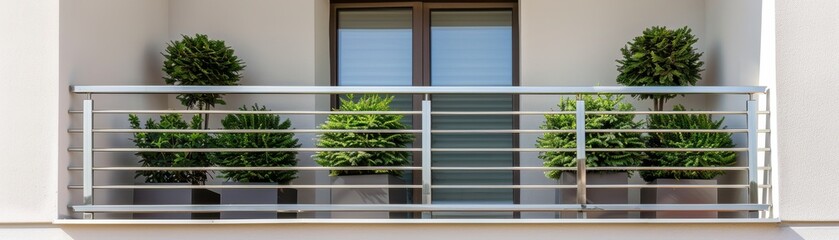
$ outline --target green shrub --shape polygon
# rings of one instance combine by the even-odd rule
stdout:
[[[235,55],[233,49],[225,45],[225,41],[209,39],[207,35],[197,34],[193,37],[182,35],[182,41],[171,41],[167,46],[163,55],[165,59],[162,70],[168,75],[163,77],[167,85],[210,85],[215,86],[236,85],[241,77],[241,72],[245,67],[244,63]],[[194,94],[181,94],[176,97],[181,103],[189,109],[196,109],[207,110],[218,104],[225,104],[222,98],[223,94],[196,93]],[[204,115],[204,128],[207,128],[208,115]]]
[[[313,157],[318,164],[329,167],[352,166],[403,166],[409,164],[410,152],[398,151],[344,151],[338,152],[331,151],[327,152],[317,152]],[[413,134],[395,133],[333,133],[320,133],[316,147],[325,148],[402,148],[413,142]],[[371,129],[408,129],[408,126],[400,122],[404,115],[388,114],[333,114],[328,117],[327,121],[320,126],[321,129],[352,129],[356,130]],[[340,100],[340,107],[337,111],[389,111],[394,96],[384,97],[377,95],[364,95],[356,101],[353,95],[349,95]],[[377,170],[339,171],[330,171],[331,176],[346,175],[375,174],[387,174],[400,175],[402,171],[392,170]]]
[[[644,166],[675,167],[717,167],[730,166],[736,163],[736,153],[731,151],[721,152],[652,152],[650,158],[644,162]],[[734,148],[730,133],[651,133],[647,145],[652,148]],[[649,129],[725,129],[721,127],[724,119],[714,121],[710,115],[700,114],[660,114],[649,116]],[[658,178],[693,179],[711,179],[725,173],[722,171],[642,171],[641,176],[647,181],[651,182]],[[682,105],[674,106],[674,111],[686,111]]]
[[[216,142],[218,147],[225,148],[295,148],[301,146],[293,133],[217,133]],[[297,165],[297,152],[290,151],[286,152],[222,152],[215,155],[216,165],[226,167],[289,167]],[[282,121],[278,115],[270,114],[229,114],[221,121],[223,128],[229,130],[264,129],[289,129],[292,122],[288,119]],[[238,182],[271,182],[285,184],[296,178],[297,171],[221,171],[221,177]],[[268,111],[264,106],[260,107],[256,104],[251,107],[251,111]],[[247,111],[247,107],[243,106],[238,110]]]
[[[619,74],[617,78],[618,83],[629,86],[682,86],[695,85],[700,78],[700,73],[704,64],[700,59],[703,53],[699,53],[693,46],[698,40],[692,33],[691,29],[685,27],[674,30],[656,26],[643,31],[642,35],[635,38],[621,49],[623,59],[617,60]],[[641,94],[632,96],[642,100],[649,99],[654,99],[654,110],[662,111],[664,102],[676,96],[676,94]]]
[[[207,148],[213,141],[212,137],[205,133],[173,133],[151,132],[134,133],[133,141],[138,148]],[[141,167],[204,167],[211,166],[210,154],[199,152],[139,152],[134,155],[140,156]],[[207,171],[136,171],[135,178],[143,176],[146,183],[190,183],[194,185],[204,184],[208,178]],[[194,115],[190,123],[185,122],[179,114],[161,115],[159,123],[150,118],[145,124],[145,129],[201,129],[201,124],[203,120],[200,115]],[[142,129],[139,118],[133,114],[129,116],[131,129]]]
[[[645,143],[640,133],[586,133],[586,148],[645,148]],[[587,167],[622,166],[639,166],[646,154],[640,152],[630,151],[626,152],[587,152]],[[586,114],[586,129],[638,129],[643,123],[634,120],[634,116],[630,114]],[[585,101],[586,111],[633,111],[634,107],[630,104],[623,101],[623,96],[600,95],[596,97],[588,96],[581,97]],[[554,148],[576,148],[576,133],[546,133],[537,139],[537,147],[545,149]],[[539,158],[543,160],[546,167],[576,167],[576,152],[540,152]],[[540,129],[553,130],[571,130],[576,129],[576,116],[572,114],[550,114],[545,116],[546,120]],[[560,111],[576,111],[576,99],[562,99],[558,105]],[[562,171],[548,171],[545,176],[556,179],[560,178]]]

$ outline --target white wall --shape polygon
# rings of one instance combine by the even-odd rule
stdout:
[[[839,74],[839,19],[839,1],[827,0],[809,0],[805,1],[778,1],[776,6],[777,82],[778,145],[779,151],[781,218],[790,221],[839,221],[839,188],[831,185],[839,181],[839,175],[835,173],[839,166],[839,161],[835,150],[839,144],[839,128],[836,124],[839,114],[837,110],[839,83],[836,78]]]
[[[58,126],[58,92],[59,85],[56,79],[58,75],[58,0],[38,1],[10,1],[2,0],[0,4],[0,112],[0,176],[0,222],[37,222],[50,221],[56,214],[56,162],[58,158],[58,136],[61,130]]]
[[[836,223],[839,219],[839,189],[830,186],[839,179],[833,170],[839,168],[834,152],[839,130],[831,120],[839,117],[833,109],[838,99],[835,93],[839,88],[835,79],[839,72],[836,67],[839,37],[839,2],[826,0],[778,1],[777,6],[777,76],[779,143],[782,217],[785,222],[781,224],[532,224],[500,225],[396,224],[392,225],[348,224],[222,225],[53,225],[48,223],[58,215],[56,208],[63,209],[65,202],[55,202],[66,183],[55,178],[63,164],[57,164],[66,147],[55,140],[66,141],[61,135],[69,123],[60,121],[71,102],[63,96],[71,79],[63,74],[64,54],[59,68],[59,2],[55,0],[23,1],[1,0],[0,5],[0,80],[0,109],[5,112],[14,112],[27,117],[0,118],[1,173],[0,218],[0,239],[113,239],[115,235],[123,239],[177,238],[207,239],[289,237],[299,239],[345,238],[361,234],[372,239],[392,239],[394,235],[406,238],[459,238],[507,239],[525,236],[534,239],[554,239],[558,236],[580,239],[601,239],[618,235],[623,239],[729,239],[835,239],[839,234]],[[556,60],[543,55],[543,63],[525,59],[528,55],[539,58],[532,41],[523,38],[523,78],[535,78],[549,84],[551,72],[546,64]],[[554,5],[552,1],[523,0],[522,11],[532,11],[538,18],[522,18],[522,24],[534,24],[521,32],[541,30],[559,37],[548,27],[539,27],[535,22],[555,23],[535,3]],[[155,45],[140,52],[123,53],[134,57],[112,56],[102,53],[93,54],[130,65],[138,59],[160,51]],[[141,83],[159,79],[152,70],[125,69],[135,77],[125,83]],[[159,8],[135,6],[120,12],[129,19],[141,19],[129,12],[136,11],[147,14],[158,12]],[[118,67],[92,57],[86,60],[97,63],[85,69],[103,65]],[[138,35],[147,36],[160,34],[155,30]],[[93,49],[79,42],[74,48]],[[100,38],[110,39],[110,36],[95,35],[86,39]],[[105,45],[106,49],[116,51],[120,48]],[[61,53],[65,52],[64,46],[62,33]],[[100,2],[96,9],[110,3]],[[108,73],[114,77],[121,77],[119,73]],[[111,16],[110,21],[124,19]],[[34,221],[41,224],[21,224]],[[80,31],[94,31],[90,29],[76,29]],[[158,42],[149,37],[148,42]]]

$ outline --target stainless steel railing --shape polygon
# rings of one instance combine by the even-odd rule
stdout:
[[[454,87],[337,87],[315,86],[71,86],[71,92],[88,96],[83,102],[81,110],[71,110],[69,114],[82,115],[81,128],[68,129],[69,134],[81,134],[81,146],[70,144],[68,152],[82,154],[81,166],[70,166],[67,171],[81,172],[82,185],[67,185],[70,190],[81,190],[82,204],[70,204],[73,211],[83,213],[84,219],[93,219],[95,213],[194,212],[254,211],[299,212],[313,211],[342,212],[367,211],[423,213],[422,218],[429,218],[428,212],[578,212],[578,218],[585,218],[587,212],[612,211],[744,211],[755,213],[749,217],[774,218],[770,212],[775,200],[760,192],[773,188],[769,176],[776,172],[770,165],[758,163],[758,153],[770,151],[771,148],[758,146],[758,134],[772,131],[758,128],[759,116],[770,112],[758,110],[758,96],[767,92],[765,87],[752,86],[730,87]],[[179,94],[183,93],[258,94],[411,94],[423,96],[421,111],[338,112],[332,111],[248,111],[214,110],[149,110],[95,109],[93,96],[104,94]],[[625,95],[654,93],[736,95],[747,96],[745,110],[738,111],[585,111],[585,102],[578,98],[576,111],[482,111],[478,112],[432,111],[430,95],[441,94],[586,95],[603,93]],[[94,189],[222,189],[226,188],[254,189],[273,188],[315,189],[366,188],[391,188],[418,189],[421,193],[421,203],[372,205],[312,204],[176,205],[128,205],[94,204]],[[387,130],[265,129],[140,129],[94,128],[93,119],[96,114],[130,114],[269,114],[302,115],[357,114],[391,114],[418,115],[422,121],[420,129]],[[140,132],[195,133],[315,133],[342,132],[371,133],[408,133],[422,135],[420,147],[390,148],[157,148],[95,147],[93,134],[114,134]],[[282,167],[220,167],[216,166],[180,167],[96,166],[95,152],[283,152],[287,151],[306,152],[339,151],[404,151],[421,154],[421,166],[397,166],[320,167],[310,166]],[[94,185],[95,172],[132,171],[220,171],[224,170],[261,171],[296,170],[301,171],[346,170],[400,170],[421,172],[418,184],[382,185],[325,185],[321,184],[263,185]],[[744,203],[710,204],[587,204],[586,190],[604,188],[686,188],[747,189],[748,201]],[[613,152],[617,151],[662,152],[689,152],[722,151],[742,152],[747,154],[748,166],[706,167],[585,167],[587,152]],[[747,145],[733,148],[585,148],[585,133],[610,133],[741,133],[747,135]],[[747,128],[739,129],[585,129],[586,114],[628,114],[632,115],[683,114],[745,115]],[[630,171],[650,170],[713,171],[745,171],[747,177],[739,184],[691,185],[661,184],[656,185],[644,184],[593,185],[585,183],[587,171],[616,171]],[[434,189],[577,189],[577,204],[434,204],[431,195]],[[432,166],[432,152],[575,152],[577,157],[576,167],[454,167]],[[433,116],[450,115],[545,115],[550,114],[576,115],[577,128],[568,130],[520,129],[478,130],[440,130],[431,128]],[[513,134],[574,133],[578,136],[576,148],[439,148],[430,146],[433,135],[444,133],[479,134],[509,133]],[[432,171],[546,171],[553,170],[576,171],[577,185],[435,185],[432,181]],[[759,182],[761,173],[765,174],[763,182]]]

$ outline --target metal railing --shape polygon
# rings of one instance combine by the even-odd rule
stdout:
[[[81,172],[81,185],[67,185],[70,190],[81,190],[82,202],[70,206],[73,211],[83,214],[84,219],[93,219],[93,213],[214,212],[260,211],[275,212],[406,212],[423,213],[416,218],[431,218],[430,212],[578,212],[578,218],[586,218],[586,213],[616,211],[694,211],[749,212],[749,219],[773,219],[771,194],[760,194],[772,188],[775,170],[770,165],[758,163],[759,153],[770,151],[768,147],[759,147],[758,134],[769,133],[770,129],[758,129],[759,115],[770,114],[758,109],[758,96],[767,92],[765,87],[751,86],[729,87],[442,87],[338,87],[316,86],[72,86],[70,92],[86,96],[81,110],[70,110],[70,114],[81,115],[81,128],[68,129],[69,134],[81,134],[81,146],[71,144],[67,151],[82,155],[81,166],[70,166],[67,171]],[[337,112],[333,111],[247,111],[225,110],[151,110],[95,109],[93,96],[107,94],[181,94],[185,93],[252,94],[411,94],[422,98],[420,111]],[[249,189],[282,188],[305,189],[374,189],[391,188],[418,189],[420,202],[410,204],[267,204],[213,205],[128,205],[94,204],[94,192],[98,189]],[[249,129],[239,130],[217,129],[139,129],[95,128],[93,122],[95,114],[131,114],[270,114],[303,115],[358,114],[389,114],[418,115],[421,120],[419,129],[384,130],[274,129]],[[341,132],[370,133],[409,133],[422,137],[419,146],[400,148],[213,148],[170,149],[115,147],[96,147],[93,135],[136,133],[141,132],[194,133],[318,133]],[[306,152],[341,151],[403,151],[421,154],[421,164],[413,166],[367,166],[345,167],[301,166],[287,167],[221,167],[217,166],[173,167],[97,166],[96,152],[284,152],[288,151]],[[149,185],[138,184],[118,185],[94,185],[95,173],[111,171],[226,171],[262,171],[389,170],[420,171],[421,175],[410,184],[388,185],[335,185],[313,184],[276,185]],[[585,102],[578,96],[594,94],[702,94],[746,96],[745,109],[740,111],[586,111]],[[606,188],[640,189],[645,188],[673,188],[746,189],[748,201],[741,203],[699,204],[588,204],[586,189],[602,189]],[[430,96],[436,94],[496,94],[577,96],[576,111],[432,111]],[[616,151],[657,152],[685,152],[722,151],[741,152],[747,155],[747,166],[677,167],[629,166],[625,167],[586,167],[587,153]],[[586,133],[734,133],[745,134],[747,145],[731,148],[586,148]],[[628,114],[632,115],[685,114],[744,115],[747,128],[737,129],[585,129],[585,116],[592,114]],[[435,189],[576,189],[577,204],[434,204],[432,194]],[[432,152],[563,152],[576,153],[576,167],[457,167],[432,165]],[[587,184],[587,171],[641,171],[645,170],[702,171],[744,171],[746,176],[739,184],[689,185],[679,184]],[[568,133],[576,134],[577,148],[446,148],[432,147],[432,135],[449,133],[470,134],[523,134]],[[561,130],[529,129],[527,125],[519,129],[455,130],[432,129],[432,118],[436,116],[499,115],[521,116],[551,114],[576,115],[576,129]],[[576,185],[549,184],[471,185],[441,185],[432,183],[432,171],[530,171],[537,172],[554,170],[576,172]]]

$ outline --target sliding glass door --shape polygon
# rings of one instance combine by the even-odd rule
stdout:
[[[333,84],[342,86],[518,86],[516,10],[516,3],[460,3],[378,2],[333,4]],[[433,111],[511,111],[517,109],[517,95],[431,95]],[[517,166],[517,154],[510,152],[434,152],[432,165],[438,167],[502,167]],[[465,189],[433,189],[432,200],[435,204],[458,203],[516,203],[518,197],[515,189],[490,189],[469,188]],[[517,129],[517,117],[505,115],[435,115],[432,119],[433,129],[471,130],[484,129]],[[519,143],[515,134],[433,134],[432,148],[513,148]],[[433,185],[506,185],[518,183],[517,176],[513,171],[459,171],[439,170],[432,173]],[[421,96],[398,96],[393,104],[395,110],[419,110]],[[514,217],[509,213],[474,214],[470,213],[434,213],[433,217]],[[414,156],[415,165],[419,166],[419,156]],[[412,178],[419,179],[415,173]]]

